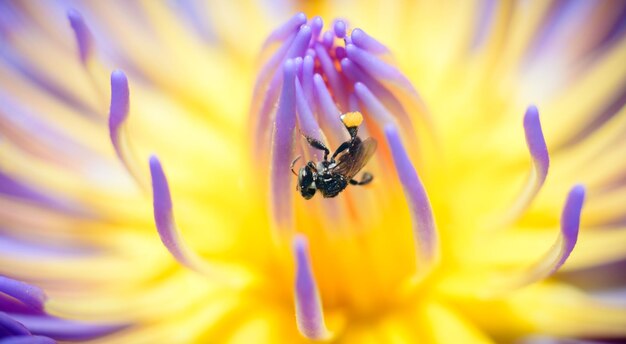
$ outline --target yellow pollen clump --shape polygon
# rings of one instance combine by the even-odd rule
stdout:
[[[363,119],[363,117],[361,113],[357,111],[353,112],[349,112],[342,115],[340,117],[345,126],[349,128],[358,126],[362,123]]]

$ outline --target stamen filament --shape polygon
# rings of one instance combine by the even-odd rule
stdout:
[[[426,275],[435,265],[439,259],[439,244],[434,217],[428,196],[410,160],[395,126],[391,124],[387,124],[384,128],[386,137],[391,151],[398,176],[401,181],[411,216],[416,249],[417,265],[418,269],[415,276],[418,279]]]
[[[295,82],[296,88],[296,96],[297,114],[298,126],[303,134],[309,137],[315,138],[317,140],[321,142],[325,142],[325,139],[321,130],[313,115],[313,114],[306,100],[300,81],[296,78]]]
[[[335,99],[339,105],[340,108],[347,108],[347,100],[346,87],[344,86],[340,76],[336,69],[333,61],[330,57],[328,53],[321,44],[316,44],[315,49],[316,55],[320,62],[321,69],[326,77],[330,88],[331,89]]]
[[[42,289],[33,285],[6,277],[0,275],[0,292],[10,296],[33,309],[38,311],[42,311],[47,298]]]
[[[518,289],[524,287],[548,277],[554,273],[564,264],[576,245],[579,231],[580,217],[585,196],[585,188],[581,185],[576,185],[570,191],[567,197],[561,218],[561,225],[559,234],[553,245],[543,256],[539,261],[530,267],[507,274],[499,274],[493,277],[492,288],[487,289],[483,292],[484,296],[492,296]]]
[[[538,110],[535,106],[529,106],[524,117],[524,126],[526,142],[528,148],[532,159],[532,164],[530,173],[526,183],[520,195],[516,198],[515,202],[506,213],[496,228],[504,228],[509,224],[514,221],[525,211],[541,189],[547,177],[550,161],[548,150],[542,131]]]
[[[363,31],[362,29],[357,28],[352,31],[350,36],[353,44],[358,47],[370,52],[374,54],[386,54],[390,53],[387,47]]]
[[[81,14],[77,10],[73,9],[69,9],[67,13],[67,17],[70,23],[71,27],[74,32],[75,37],[78,47],[80,60],[86,66],[88,61],[91,57],[93,52],[93,47],[92,36],[90,31],[88,27],[84,21]]]
[[[342,142],[348,139],[348,135],[345,131],[344,127],[338,119],[342,112],[337,107],[329,92],[321,75],[315,73],[313,80],[321,112],[323,118],[319,119],[330,129],[331,137],[338,142]],[[331,142],[336,143],[331,138]]]
[[[297,28],[306,23],[306,15],[300,12],[295,15],[290,19],[282,25],[273,31],[268,37],[264,43],[262,49],[266,49],[270,45],[278,41],[281,41],[289,37]]]
[[[216,265],[210,264],[188,247],[181,236],[174,219],[172,201],[168,183],[164,172],[160,162],[155,155],[150,157],[150,169],[152,177],[153,202],[155,223],[161,240],[166,248],[179,263],[193,271],[215,278],[215,281],[225,284],[237,287],[249,283],[249,276],[241,269],[233,267],[229,267],[223,271]]]
[[[31,332],[22,324],[14,319],[6,313],[0,311],[0,334],[5,335],[5,334],[13,336],[30,336]]]
[[[147,181],[140,173],[125,125],[129,112],[129,89],[127,77],[121,70],[114,70],[111,75],[111,99],[109,115],[109,132],[111,141],[118,158],[126,169],[136,182],[144,191],[148,191]]]
[[[293,228],[292,190],[287,182],[290,172],[289,168],[293,152],[293,141],[296,123],[296,98],[295,81],[296,67],[293,59],[288,59],[283,66],[283,75],[284,81],[276,115],[276,119],[273,132],[272,145],[272,151],[270,175],[271,187],[271,204],[273,208],[272,212],[280,233],[283,234]]]
[[[326,327],[321,300],[311,265],[307,241],[305,237],[301,235],[297,235],[294,239],[293,244],[294,254],[296,263],[295,294],[296,322],[300,332],[305,338],[316,340],[322,340],[327,339],[332,336]]]
[[[49,316],[30,315],[22,314],[12,314],[11,317],[23,324],[33,333],[53,338],[58,340],[69,341],[84,341],[106,335],[120,330],[129,326],[125,324],[91,324],[87,323],[62,319]]]

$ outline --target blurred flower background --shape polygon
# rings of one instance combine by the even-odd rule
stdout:
[[[626,192],[624,175],[626,171],[626,3],[619,1],[346,1],[180,1],[0,1],[0,337],[38,335],[25,339],[138,343],[293,343],[319,339],[348,343],[475,343],[542,342],[570,339],[626,341]],[[312,128],[334,149],[343,140],[333,128],[341,113],[360,109],[366,118],[359,135],[378,139],[379,149],[365,169],[375,174],[370,186],[350,186],[335,199],[301,200],[288,164],[299,154],[319,160],[298,134]],[[306,38],[303,52],[288,51],[298,35]],[[329,106],[338,116],[335,124],[324,115]],[[317,78],[306,79],[307,57]],[[302,99],[310,107],[312,117],[303,117]]]

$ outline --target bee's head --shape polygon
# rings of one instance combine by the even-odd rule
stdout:
[[[298,179],[298,188],[303,198],[307,199],[307,200],[313,197],[316,191],[314,183],[314,172],[309,165],[305,165],[299,170]]]

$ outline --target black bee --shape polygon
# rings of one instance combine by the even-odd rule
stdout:
[[[311,199],[318,189],[324,198],[331,198],[336,196],[350,184],[355,185],[364,185],[370,183],[374,177],[369,173],[365,172],[359,182],[353,178],[369,160],[375,151],[377,146],[376,140],[370,137],[363,141],[357,136],[358,128],[362,121],[362,115],[358,112],[342,114],[341,119],[350,135],[350,139],[342,143],[328,161],[329,150],[321,141],[305,136],[306,140],[312,147],[324,151],[324,160],[317,163],[310,161],[300,169],[298,174],[293,170],[295,163],[300,159],[299,155],[291,164],[291,172],[298,177],[297,189],[305,199]]]

